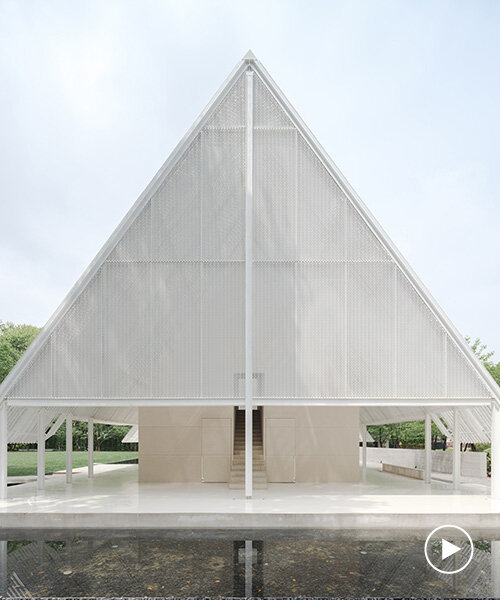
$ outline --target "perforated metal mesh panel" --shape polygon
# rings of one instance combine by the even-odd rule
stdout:
[[[297,232],[298,258],[303,261],[344,261],[346,257],[346,234],[345,219],[347,199],[326,169],[303,138],[298,135],[297,204]]]
[[[244,265],[240,263],[203,264],[202,273],[202,371],[202,397],[235,397],[235,374],[244,372],[245,359],[244,352]]]
[[[296,353],[296,343],[295,274],[295,265],[286,263],[257,263],[254,268],[254,330],[253,334],[254,372],[260,374],[260,386],[256,386],[256,395],[280,397],[295,397]]]
[[[346,312],[346,278],[344,265],[339,263],[301,263],[296,268],[297,328],[297,373],[296,377],[298,397],[345,397],[347,393],[347,355],[346,337],[347,333]]]
[[[147,261],[151,260],[151,205],[149,201],[144,208],[118,243],[115,248],[111,253],[108,260],[112,262],[117,261]]]
[[[100,270],[83,292],[77,299],[53,334],[54,354],[54,395],[61,397],[100,397],[102,389],[102,324],[103,320],[102,303],[102,278]]]
[[[255,71],[253,147],[253,355],[256,397],[289,399],[368,398],[488,398],[491,394],[471,364],[369,225],[351,196],[346,194],[285,109]],[[246,161],[245,78],[243,74],[192,136],[192,140],[110,252],[98,272],[65,313],[46,342],[9,391],[11,397],[240,398],[245,366],[245,189]],[[471,413],[469,430],[481,417]]]
[[[244,178],[245,174],[244,154],[245,150],[245,135],[242,129],[206,129],[202,135],[202,202],[202,258],[206,260],[235,260],[244,258],[245,202]]]
[[[156,397],[199,397],[201,390],[201,354],[200,350],[201,338],[201,263],[156,263],[152,269],[152,311],[152,335],[153,343],[152,366],[152,395]]]
[[[152,200],[152,258],[156,261],[199,260],[201,248],[200,244],[201,240],[200,232],[201,206],[200,200],[201,186],[200,166],[201,162],[201,135],[199,135],[185,152],[178,163]]]
[[[10,396],[15,397],[51,397],[53,393],[53,371],[52,348],[52,336],[46,342],[40,349],[37,354],[30,362],[23,373],[23,377],[16,382],[10,391]]]
[[[254,77],[255,98],[254,107],[254,125],[255,129],[263,128],[268,129],[294,128],[293,124],[289,117],[284,111],[275,97],[263,81],[258,77]]]
[[[447,377],[446,354],[446,335],[434,316],[403,274],[397,269],[396,309],[397,315],[396,327],[397,343],[397,353],[395,357],[397,380],[396,388],[401,395],[413,397],[441,397],[447,395],[446,382]]]
[[[103,360],[102,397],[148,397],[151,391],[151,291],[150,264],[129,262],[119,263],[108,262],[103,267]]]
[[[290,129],[273,130],[261,129],[255,131],[254,142],[254,260],[294,260],[296,256],[296,236],[297,154],[296,147],[297,131]]]

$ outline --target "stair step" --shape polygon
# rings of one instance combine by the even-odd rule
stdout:
[[[229,483],[229,489],[236,489],[241,490],[245,489],[245,487],[244,483]],[[253,482],[252,486],[254,490],[263,489],[267,489],[268,487],[267,482],[266,484],[255,482]]]
[[[230,483],[244,483],[245,479],[244,477],[241,477],[237,476],[239,477],[234,477],[230,478]],[[254,474],[253,481],[256,482],[263,483],[267,483],[267,477],[263,476],[257,477]]]
[[[229,489],[244,489],[245,485],[245,464],[246,454],[245,450],[246,444],[245,416],[244,411],[237,411],[235,424],[233,444],[233,453],[230,476]],[[253,487],[256,489],[263,489],[267,488],[267,476],[266,467],[263,450],[263,430],[260,418],[253,417],[252,426],[252,459]]]

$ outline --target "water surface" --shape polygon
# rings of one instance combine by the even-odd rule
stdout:
[[[491,541],[476,539],[473,562],[464,571],[455,575],[444,575],[436,572],[426,562],[423,550],[425,538],[386,535],[382,538],[358,531],[331,532],[306,530],[224,531],[146,531],[126,532],[102,531],[95,532],[34,532],[27,536],[25,531],[0,532],[0,595],[20,597],[35,596],[75,597],[80,596],[172,596],[195,597],[282,596],[363,597],[370,596],[409,597],[485,597],[493,595],[491,571]]]

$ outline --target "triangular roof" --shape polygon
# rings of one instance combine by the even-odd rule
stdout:
[[[144,393],[140,379],[154,378],[149,362],[124,393],[118,373],[104,384],[103,357],[134,341],[134,330],[121,337],[127,317],[107,336],[103,313],[107,300],[103,277],[114,294],[113,302],[123,301],[126,312],[128,290],[119,287],[121,263],[132,269],[140,294],[133,299],[135,313],[147,315],[138,326],[156,331],[152,296],[137,308],[137,298],[145,296],[155,277],[132,265],[148,263],[152,272],[160,262],[181,263],[183,274],[171,269],[159,278],[173,289],[188,285],[201,275],[188,270],[195,263],[216,279],[230,305],[224,307],[225,315],[241,301],[240,276],[231,265],[243,262],[240,194],[245,191],[240,169],[244,163],[245,71],[255,73],[255,133],[258,146],[254,178],[258,216],[255,263],[260,265],[261,336],[256,335],[262,356],[260,368],[268,390],[260,394],[262,403],[288,398],[319,403],[345,398],[348,403],[413,406],[441,400],[443,405],[484,403],[489,398],[500,400],[499,388],[347,181],[257,59],[250,51],[237,66],[152,180],[18,363],[0,386],[0,399],[41,398],[54,405],[76,398],[82,407],[107,398],[118,406],[123,398],[131,405],[147,398],[220,398],[226,400],[238,395],[238,364],[227,362],[224,387],[217,380],[200,382],[198,391],[180,394],[181,382],[172,393],[160,391]],[[185,233],[202,194],[212,199],[202,216],[196,212],[201,239],[191,240],[197,250],[185,247]],[[176,318],[205,311],[203,303],[217,305],[220,299],[206,294],[201,300],[194,297],[207,291],[195,286],[188,297],[199,303],[188,308]],[[55,389],[59,371],[77,370],[84,359],[87,365],[74,381],[65,382],[61,393]],[[173,197],[179,212],[167,216],[168,229],[155,236],[153,229]],[[397,367],[377,363],[394,341],[394,361],[402,361]],[[241,334],[240,314],[235,314],[225,344]],[[281,347],[264,338],[282,308],[287,323],[277,324],[271,336]],[[204,379],[201,366],[197,363],[178,377]],[[322,298],[315,310],[300,309],[300,302],[307,303],[307,294]],[[168,261],[155,260],[155,245],[167,244]],[[201,335],[193,330],[182,333],[197,339],[184,353],[190,357]],[[99,390],[88,383],[95,369],[100,372]],[[284,361],[275,360],[283,348],[296,344]],[[300,299],[297,289],[301,277],[306,281],[306,296]],[[344,328],[330,308],[336,301],[345,324]],[[177,375],[170,370],[161,390],[168,389]],[[179,297],[167,296],[172,305],[183,306],[187,297]],[[349,347],[355,366],[351,366],[339,349]],[[294,295],[294,306],[284,307],[282,294]],[[295,198],[293,206],[287,204],[289,194],[297,196],[304,191],[301,203]],[[282,277],[275,297],[265,296]],[[214,321],[211,307],[204,317],[208,326]],[[372,352],[362,356],[355,349],[370,346]],[[263,306],[275,311],[271,320],[262,311]],[[209,236],[216,230],[218,238],[211,249]],[[153,355],[155,351],[143,346],[136,351]],[[264,373],[267,359],[276,373]],[[220,330],[209,332],[214,342],[219,339]],[[294,289],[288,288],[286,278],[294,277]],[[430,360],[440,363],[429,371]],[[366,321],[362,328],[357,323],[358,317]],[[323,352],[310,359],[306,353]],[[292,183],[295,191],[282,191]],[[330,294],[336,287],[343,296]],[[173,366],[182,371],[184,361]],[[277,270],[268,270],[268,264],[277,265]],[[219,197],[229,201],[218,206]],[[286,338],[291,326],[296,332]],[[162,354],[162,369],[168,362]],[[378,386],[372,394],[368,386]]]

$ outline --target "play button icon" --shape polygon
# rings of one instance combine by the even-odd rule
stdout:
[[[427,561],[430,566],[437,571],[444,574],[452,574],[460,572],[470,564],[473,556],[473,543],[469,534],[463,528],[453,525],[444,525],[434,529],[428,536],[425,543],[424,553]]]
[[[461,547],[458,546],[444,539],[441,540],[442,550],[442,560],[444,560],[450,556],[451,556],[457,552],[461,551]]]

